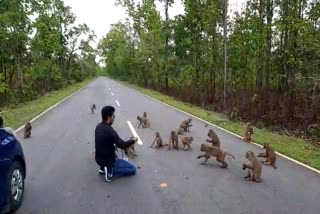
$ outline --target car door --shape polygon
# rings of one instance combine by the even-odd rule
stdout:
[[[15,148],[16,140],[14,136],[7,133],[4,129],[0,129],[0,208],[4,206],[6,202],[7,196],[7,187],[8,183],[7,178],[8,180],[8,171],[13,158],[15,154]]]

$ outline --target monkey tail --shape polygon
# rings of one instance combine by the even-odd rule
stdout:
[[[230,156],[234,159],[236,158],[231,154],[227,152],[225,152],[226,154]]]

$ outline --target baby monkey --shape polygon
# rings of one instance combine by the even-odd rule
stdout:
[[[171,145],[174,149],[178,150],[179,149],[178,146],[178,135],[175,131],[171,131],[170,136],[168,148],[169,151],[171,149]]]
[[[94,113],[94,112],[96,109],[96,105],[94,103],[91,107],[91,111],[93,115]]]
[[[242,167],[243,171],[244,170],[247,168],[249,169],[248,172],[247,176],[245,176],[245,179],[249,181],[260,182],[261,182],[262,164],[258,158],[255,155],[253,151],[247,151],[245,156],[247,161],[244,161]]]
[[[180,124],[180,128],[184,128],[182,129],[186,132],[190,132],[189,127],[193,126],[192,125],[191,123],[192,119],[190,117],[189,119],[184,121]]]
[[[275,164],[276,160],[276,154],[272,147],[270,147],[269,143],[264,143],[263,148],[265,149],[265,153],[261,153],[256,157],[265,157],[266,159],[266,161],[261,161],[266,165],[270,165],[275,169],[277,168]]]
[[[140,123],[139,122],[138,128],[140,128],[141,124],[143,128],[150,127],[150,122],[148,118],[147,119],[147,114],[148,113],[144,112],[142,117],[138,116],[137,115],[137,119],[138,119]]]
[[[161,137],[159,132],[156,132],[155,134],[155,138],[153,142],[149,148],[152,148],[155,143],[156,145],[156,147],[154,148],[158,149],[164,146],[169,145],[167,144],[163,144],[163,141]]]
[[[248,142],[250,142],[252,140],[253,128],[251,123],[249,121],[246,126],[245,135],[243,139]]]
[[[182,143],[183,147],[184,150],[188,149],[191,150],[192,149],[191,146],[191,142],[193,141],[193,137],[191,136],[189,137],[187,137],[181,138]]]
[[[211,129],[209,130],[207,135],[210,139],[205,140],[210,143],[214,146],[216,147],[220,147],[220,142],[219,138],[216,133],[215,133],[213,129]]]
[[[32,126],[30,122],[28,122],[24,127],[24,138],[29,138],[31,135]]]

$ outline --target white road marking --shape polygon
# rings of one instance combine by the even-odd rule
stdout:
[[[63,99],[50,107],[44,111],[34,118],[30,120],[30,123],[34,122],[36,120],[48,112],[52,109],[56,107],[63,102],[69,98],[73,96],[81,90],[89,85],[89,83],[83,86],[79,89],[73,93]],[[20,130],[24,129],[24,126],[26,125],[24,125],[15,130],[15,132],[19,132]],[[92,82],[91,80],[90,84]]]
[[[120,102],[119,104],[118,100],[116,100],[117,105],[120,107]]]
[[[111,91],[111,95],[114,96],[114,95]]]
[[[130,129],[133,134],[133,136],[138,138],[138,142],[136,142],[140,145],[143,145],[143,143],[139,136],[138,135],[130,121],[127,121],[128,125]]]
[[[111,88],[109,88],[109,91],[111,91]]]
[[[170,105],[154,98],[148,95],[141,92],[130,87],[127,87],[134,90],[143,95],[160,103],[183,113],[193,117],[201,121],[211,125],[232,135],[241,139],[243,138],[243,137],[239,135],[225,129],[214,124],[204,120],[187,112],[184,111]],[[278,155],[297,164],[306,168],[316,173],[320,174],[320,170],[318,170],[299,161],[293,159],[285,155],[278,152],[275,153],[278,154]],[[251,143],[261,148],[263,148],[263,146],[254,142],[251,141]]]

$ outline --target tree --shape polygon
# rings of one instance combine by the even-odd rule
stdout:
[[[227,113],[231,117],[241,118],[269,126],[281,125],[291,129],[301,128],[306,129],[309,124],[320,122],[320,99],[319,95],[320,87],[319,75],[320,63],[320,25],[320,3],[315,0],[278,1],[270,0],[249,0],[242,12],[236,13],[233,19],[227,19],[227,0],[186,0],[182,1],[186,12],[169,20],[168,9],[172,1],[163,0],[165,12],[165,19],[161,19],[152,0],[143,0],[139,5],[132,0],[118,0],[118,4],[125,7],[131,20],[125,23],[126,29],[120,33],[122,41],[114,40],[109,40],[107,45],[114,48],[104,48],[102,55],[107,57],[107,69],[112,76],[129,79],[147,87],[152,87],[160,91],[165,92],[182,100],[210,109]],[[106,37],[112,36],[115,32],[111,31]],[[119,69],[122,64],[127,67]]]
[[[18,103],[31,100],[42,94],[62,87],[75,81],[80,81],[93,74],[97,67],[92,54],[90,55],[92,71],[83,74],[80,68],[88,58],[84,57],[80,58],[77,51],[81,51],[81,55],[89,53],[89,48],[81,48],[85,42],[90,43],[94,34],[86,25],[82,24],[78,26],[74,23],[76,18],[72,12],[70,7],[65,6],[62,0],[41,0],[37,1],[21,0],[2,0],[0,6],[0,108],[4,105]],[[79,38],[85,37],[82,43]]]

